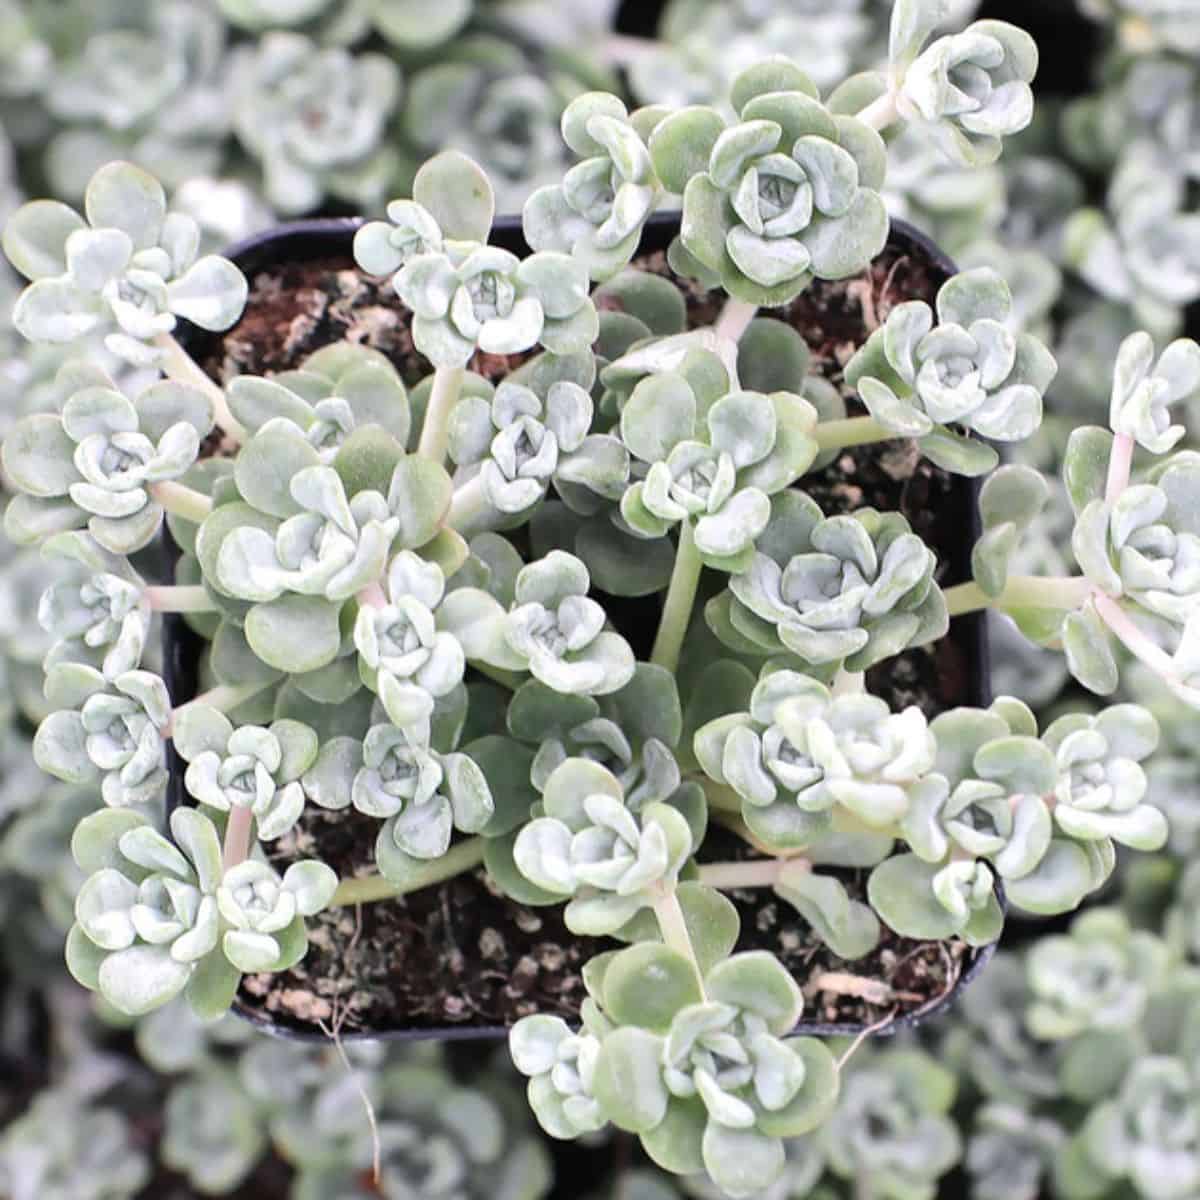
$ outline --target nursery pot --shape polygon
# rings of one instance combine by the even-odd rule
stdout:
[[[352,238],[360,222],[350,218],[314,220],[286,224],[239,243],[227,252],[253,283],[265,271],[329,262],[331,272],[352,270]],[[970,579],[970,551],[979,533],[978,480],[937,475],[937,493],[918,491],[918,500],[908,499],[910,518],[915,503],[925,524],[936,523],[943,586]],[[933,680],[926,694],[946,707],[964,704],[985,706],[991,701],[984,614],[958,616],[930,659]],[[932,301],[936,289],[957,270],[952,262],[925,236],[903,221],[892,221],[889,243],[878,263],[903,263],[923,281],[924,298]],[[182,704],[197,695],[199,663],[204,644],[179,614],[164,616],[164,677],[174,705]],[[342,1038],[401,1040],[502,1039],[509,1026],[498,1021],[431,1020],[406,1027],[343,1028]],[[946,968],[944,991],[910,1011],[896,1016],[881,1032],[907,1029],[943,1010],[983,969],[996,947],[964,948],[954,970]],[[318,1042],[327,1039],[315,1021],[300,1020],[289,1011],[275,1012],[247,991],[245,979],[233,1010],[264,1031],[286,1038]],[[179,339],[196,361],[213,373],[223,357],[224,339],[238,336],[239,326],[225,334],[211,334],[184,325]],[[662,263],[661,257],[680,226],[678,213],[652,217],[645,230],[638,258]],[[823,314],[819,322],[792,320],[806,338],[841,338],[851,317],[863,328],[863,318],[844,306]],[[608,607],[619,628],[628,612],[640,613],[642,625],[656,623],[658,598],[636,601],[618,599]],[[811,1035],[852,1035],[861,1032],[869,1022],[804,1020],[794,1032]],[[191,802],[184,789],[184,763],[168,743],[169,786],[168,809]],[[519,255],[528,253],[517,218],[499,221],[493,232],[493,242]],[[506,906],[511,922],[520,906],[494,896],[472,878],[479,905]],[[168,579],[172,579],[179,550],[164,526],[164,553]],[[496,966],[485,962],[482,951],[472,958],[476,942],[467,942],[468,964],[479,976]],[[240,333],[243,348],[261,326],[253,324],[254,291]],[[446,890],[466,877],[424,890],[442,895],[441,910],[450,921]],[[425,913],[426,928],[431,930],[441,917],[434,909]],[[780,930],[804,925],[798,915],[794,921],[789,917],[778,922]],[[550,924],[558,910],[531,909]],[[576,943],[561,925],[560,949]],[[756,929],[743,915],[743,943]],[[363,907],[364,911],[400,902],[386,900]],[[405,917],[410,926],[421,924],[421,913]],[[881,457],[893,443],[870,448]],[[334,330],[326,341],[338,341],[342,334]],[[905,494],[916,477],[915,472],[902,488]],[[540,999],[545,989],[534,989],[530,997]],[[776,898],[763,892],[763,906]],[[406,904],[424,893],[404,897]],[[781,316],[780,309],[763,315]]]

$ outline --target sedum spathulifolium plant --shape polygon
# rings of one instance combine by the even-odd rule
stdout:
[[[33,755],[83,806],[63,878],[76,888],[66,956],[73,975],[127,1017],[182,1002],[207,1019],[227,1011],[244,975],[260,990],[300,961],[322,909],[392,899],[472,871],[517,904],[561,907],[570,934],[608,939],[586,966],[579,1023],[559,1011],[530,1013],[511,1028],[510,1051],[539,1124],[557,1139],[634,1132],[654,1163],[733,1197],[773,1196],[817,1162],[879,1195],[924,1196],[963,1151],[946,1118],[954,1088],[921,1054],[878,1055],[847,1072],[802,1022],[822,1009],[778,957],[751,946],[727,892],[760,892],[851,965],[895,937],[981,948],[998,938],[1008,902],[1037,915],[1070,912],[1111,876],[1119,847],[1155,851],[1168,834],[1146,776],[1160,721],[1130,700],[1038,718],[1015,698],[937,713],[871,693],[865,673],[939,646],[955,616],[995,608],[1101,697],[1117,691],[1121,645],[1190,704],[1200,703],[1200,461],[1183,440],[1187,407],[1200,395],[1200,348],[1133,332],[1116,357],[1108,422],[1033,448],[1057,364],[1037,334],[1043,313],[992,269],[974,268],[893,303],[862,302],[862,330],[832,357],[806,345],[790,305],[813,286],[876,298],[875,262],[888,241],[889,147],[944,156],[946,179],[992,168],[1004,139],[1030,124],[1036,49],[1019,29],[988,20],[942,35],[942,3],[898,0],[886,71],[855,76],[824,96],[803,66],[778,56],[737,71],[725,96],[637,108],[595,89],[561,99],[562,147],[525,149],[551,172],[523,209],[524,258],[495,224],[496,186],[460,148],[405,170],[384,136],[398,97],[395,65],[325,24],[327,4],[229,3],[229,19],[265,35],[238,49],[239,139],[263,167],[274,207],[297,212],[332,194],[373,210],[352,236],[357,270],[375,279],[407,338],[403,355],[336,341],[274,373],[210,378],[174,336],[179,320],[218,332],[239,319],[249,290],[233,262],[199,254],[199,230],[140,168],[111,162],[85,188],[84,215],[50,200],[16,209],[3,248],[30,284],[15,306],[18,334],[61,346],[97,332],[138,374],[105,372],[98,354],[56,360],[46,399],[11,424],[2,451],[8,533],[59,572],[37,607],[46,684]],[[505,1148],[499,1114],[442,1076],[376,1078],[381,1190],[424,1196],[486,1195]],[[1080,925],[1054,953],[1031,957],[1030,1035],[1060,1042],[1142,1019],[1163,957],[1138,933]],[[969,582],[954,582],[918,515],[830,489],[818,472],[851,452],[879,455],[899,483],[925,458],[945,475],[985,476]],[[363,1195],[372,1150],[359,1114],[302,1081],[265,1118],[298,1169],[298,1196]],[[217,1179],[224,1124],[192,1117],[232,1085],[211,1070],[172,1103],[172,1161],[194,1178]],[[198,695],[169,695],[153,647],[161,613],[201,637]],[[967,1164],[993,1179],[1013,1144],[1049,1147],[1054,1133],[998,1107]],[[342,814],[365,834],[372,868],[339,880],[317,832]],[[1175,1088],[1174,1074],[1147,1067],[1102,1119],[1144,1142],[1152,1135],[1125,1112]],[[1080,574],[1033,552],[1044,507],[1058,494]],[[982,1072],[1042,1079],[1011,1027],[1001,1048],[973,1056]],[[411,6],[376,2],[357,9],[361,24],[400,42]],[[542,1195],[545,1169],[525,1140],[511,1195]],[[643,236],[680,210],[663,265]],[[161,581],[155,552],[169,532],[175,575]],[[409,1108],[414,1088],[428,1087],[437,1113]],[[1030,462],[1062,466],[1060,493]],[[438,28],[457,27],[468,6],[449,5]],[[832,974],[873,996],[882,981]],[[746,851],[717,851],[714,826]],[[420,89],[431,105],[450,74]]]

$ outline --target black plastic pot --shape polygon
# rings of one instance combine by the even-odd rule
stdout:
[[[353,235],[362,222],[354,218],[331,218],[288,223],[238,243],[226,252],[249,277],[278,263],[351,256]],[[197,670],[204,643],[178,614],[166,614],[163,625],[163,675],[174,706],[183,703],[197,695]],[[982,612],[955,618],[952,635],[965,648],[970,665],[968,703],[985,708],[991,701],[986,624]],[[953,506],[962,517],[962,536],[948,562],[947,585],[970,579],[970,552],[980,532],[978,505],[979,481],[957,476],[953,480]],[[497,1040],[507,1037],[507,1026],[447,1026],[439,1028],[346,1031],[342,1040],[438,1041]],[[897,1018],[878,1033],[888,1035],[914,1027],[948,1008],[960,991],[978,977],[994,952],[995,944],[969,950],[965,967],[952,989],[932,1003]],[[933,242],[906,222],[893,220],[888,245],[928,261],[934,281],[938,286],[958,270]],[[276,1024],[235,1000],[234,1012],[268,1034],[313,1043],[327,1041],[322,1033]],[[650,219],[639,250],[642,255],[665,250],[679,228],[678,214],[662,213]],[[168,812],[189,802],[183,783],[185,765],[168,742]],[[184,326],[178,339],[197,361],[206,361],[223,336]],[[491,241],[521,256],[528,253],[517,218],[506,218],[496,223]],[[853,1035],[863,1032],[859,1024],[804,1021],[793,1031],[799,1035]],[[164,525],[164,561],[168,579],[172,579],[179,550]],[[997,897],[1004,908],[1003,889],[997,883]]]

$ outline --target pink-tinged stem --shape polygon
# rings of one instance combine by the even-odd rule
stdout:
[[[1110,596],[1096,591],[1092,599],[1095,609],[1103,621],[1133,655],[1143,662],[1167,682],[1176,678],[1174,660],[1138,627],[1125,611]]]
[[[1110,455],[1105,492],[1105,500],[1107,504],[1112,505],[1129,484],[1135,443],[1133,438],[1125,434],[1116,434]]]
[[[385,608],[388,602],[380,582],[373,582],[359,591],[356,597],[360,606],[378,608]]]
[[[226,871],[246,860],[249,855],[253,820],[253,814],[249,808],[237,806],[231,810],[225,832],[223,847],[223,866]]]
[[[144,597],[152,610],[167,613],[195,613],[216,611],[217,606],[203,585],[155,586],[146,586],[143,592]]]

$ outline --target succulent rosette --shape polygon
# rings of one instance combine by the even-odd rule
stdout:
[[[768,530],[748,569],[731,577],[729,593],[711,602],[706,615],[718,637],[742,650],[748,645],[763,656],[789,653],[805,663],[824,669],[839,664],[852,671],[862,670],[908,646],[919,645],[943,634],[948,620],[941,590],[933,580],[936,559],[900,514],[867,509],[827,518],[804,493],[782,493],[773,509],[772,521],[780,532],[778,539]]]
[[[776,848],[808,845],[831,827],[833,809],[840,804],[867,826],[888,830],[909,811],[910,791],[933,770],[937,745],[920,710],[912,707],[894,715],[883,700],[866,694],[837,696],[813,678],[787,669],[763,674],[750,696],[749,710],[717,718],[696,731],[695,751],[705,772],[716,782],[730,786],[741,798],[743,818],[758,837]]]
[[[567,146],[583,160],[566,172],[562,183],[541,188],[531,194],[522,211],[522,224],[526,239],[536,249],[570,253],[585,265],[593,279],[611,278],[633,258],[646,220],[656,207],[662,193],[638,114],[631,116],[621,100],[606,93],[590,92],[574,98],[562,114],[562,134]]]
[[[213,255],[197,257],[201,232],[193,218],[167,211],[166,195],[157,180],[131,163],[115,162],[100,168],[89,182],[84,196],[85,218],[61,202],[42,200],[25,205],[4,225],[3,250],[18,271],[32,281],[19,298],[13,317],[14,326],[28,339],[46,342],[70,342],[94,331],[104,331],[106,348],[119,357],[143,365],[157,361],[159,351],[145,343],[172,333],[179,317],[212,331],[228,328],[241,314],[248,293],[245,277],[229,260]]]
[[[1019,132],[1030,124],[1033,114],[1033,94],[1030,86],[1038,67],[1037,45],[1025,31],[1003,21],[975,21],[962,32],[935,39],[906,70],[898,104],[904,114],[927,123],[945,154],[969,165],[989,164],[1000,156],[1003,138]]]
[[[64,365],[58,379],[71,389],[60,414],[38,413],[16,422],[2,446],[6,476],[22,493],[9,504],[5,514],[5,532],[20,544],[43,540],[51,535],[86,525],[93,538],[107,551],[122,556],[146,546],[159,531],[165,508],[155,496],[157,485],[179,479],[196,461],[201,441],[213,427],[213,407],[209,396],[189,385],[166,380],[148,386],[132,401],[117,389],[103,371],[82,362]]]
[[[977,443],[967,443],[944,426],[957,424],[990,440],[1010,442],[1028,438],[1041,424],[1043,395],[1056,374],[1056,363],[1044,345],[1030,334],[1011,331],[1012,296],[1003,278],[988,267],[957,274],[938,291],[936,313],[923,301],[908,301],[893,308],[885,321],[847,365],[845,378],[857,391],[873,417],[891,433],[919,438],[923,450],[940,465],[969,474],[987,473],[998,461],[995,453]]]
[[[715,109],[687,107],[662,119],[650,136],[649,146],[656,173],[668,190],[683,194],[681,243],[692,261],[720,283],[729,295],[753,304],[780,305],[804,290],[812,278],[839,279],[858,273],[884,247],[889,223],[880,194],[886,167],[883,143],[876,131],[851,117],[834,115],[821,103],[812,81],[788,60],[777,59],[745,71],[732,85],[732,98],[739,118],[729,126]],[[706,159],[705,169],[695,173],[693,164]]]
[[[380,697],[392,721],[401,727],[428,720],[437,701],[461,683],[466,664],[461,644],[450,634],[437,629],[435,614],[446,589],[441,567],[405,549],[394,556],[388,567],[382,604],[361,604],[354,628],[354,639],[364,680]]]

